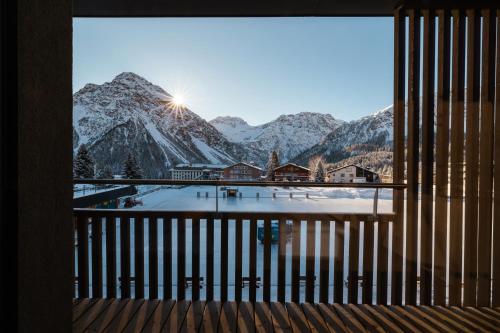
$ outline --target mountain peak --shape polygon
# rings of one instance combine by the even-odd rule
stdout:
[[[233,126],[249,126],[247,122],[243,119],[239,117],[229,116],[218,116],[210,121],[209,123],[213,125],[214,124],[224,124]]]
[[[113,82],[136,82],[145,83],[151,85],[153,84],[144,78],[139,75],[132,72],[121,72],[123,73],[117,75],[112,81]]]

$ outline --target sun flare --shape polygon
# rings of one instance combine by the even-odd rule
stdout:
[[[172,104],[179,107],[184,105],[185,104],[185,100],[183,95],[177,94],[172,97]]]

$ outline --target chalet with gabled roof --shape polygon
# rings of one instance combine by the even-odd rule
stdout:
[[[274,179],[277,181],[308,181],[309,179],[310,170],[308,168],[292,163],[287,163],[278,167],[274,171]]]

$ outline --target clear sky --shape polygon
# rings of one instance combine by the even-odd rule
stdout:
[[[133,72],[160,86],[173,95],[183,95],[186,106],[207,120],[226,115],[239,116],[254,126],[272,120],[280,115],[306,111],[332,114],[336,119],[353,120],[392,104],[393,86],[393,18],[307,18],[128,18],[110,19],[74,18],[73,65],[73,91],[77,91],[87,83],[101,84],[110,81],[122,71]]]

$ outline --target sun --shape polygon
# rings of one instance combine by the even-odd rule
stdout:
[[[172,104],[175,106],[179,107],[184,106],[185,102],[184,96],[180,94],[175,94],[177,95],[172,96]]]

